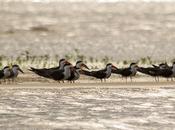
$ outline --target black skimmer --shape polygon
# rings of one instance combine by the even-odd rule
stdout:
[[[138,68],[138,72],[145,74],[150,76],[155,77],[155,81],[159,81],[160,72],[159,74],[160,70],[159,66],[155,66],[153,67],[146,67],[148,68],[140,67]]]
[[[72,71],[75,71],[75,68],[71,65],[73,64],[68,63],[66,64],[65,64],[62,70],[58,69],[54,71],[52,71],[52,73],[48,75],[48,78],[50,78],[57,81],[61,81],[68,80],[71,76]]]
[[[104,69],[95,71],[89,71],[83,70],[82,69],[81,74],[85,74],[83,75],[94,77],[101,80],[102,83],[103,78],[105,80],[109,78],[111,75],[112,69],[117,69],[113,64],[109,63],[108,63]]]
[[[152,64],[153,67],[156,68],[169,68],[169,64],[168,66],[167,62],[163,63],[158,64],[160,65],[156,65]]]
[[[10,76],[11,72],[10,67],[9,66],[5,66],[1,71],[0,69],[0,79],[4,79],[4,80]]]
[[[20,65],[13,65],[11,71],[10,76],[6,77],[10,79],[11,77],[13,82],[15,79],[15,77],[16,79],[19,73],[19,71],[22,73],[24,73],[19,66]]]
[[[42,69],[38,69],[32,68],[28,70],[32,71],[38,75],[46,78],[52,79],[57,81],[61,81],[66,80],[71,76],[71,71],[74,71],[74,67],[68,62],[66,61],[64,64],[63,69],[60,69],[58,66],[57,70],[55,66],[55,68],[45,69],[46,68]]]
[[[132,77],[136,75],[138,67],[136,63],[131,63],[129,67],[127,68],[122,68],[120,69],[118,68],[114,70],[112,70],[112,73],[121,75],[121,76],[126,78],[126,83],[127,81],[127,77],[131,77],[130,78],[132,82]]]
[[[83,63],[83,61],[77,61],[75,67],[74,65],[74,69],[71,73],[70,79],[69,77],[68,80],[68,81],[72,82],[71,81],[75,82],[75,80],[78,80],[80,76],[80,70],[81,72],[83,68],[85,68],[89,70],[89,69],[86,64]]]
[[[1,71],[0,69],[0,79],[6,78],[10,76],[10,67],[9,66],[5,66]]]
[[[172,81],[175,74],[175,61],[171,67],[169,66],[164,67],[166,68],[160,68],[159,73],[160,76],[166,78],[167,78],[167,82],[169,77],[170,79],[171,77]]]
[[[173,66],[171,67],[167,65],[169,64],[165,63],[161,63],[161,64],[158,65],[160,66],[155,65],[151,65],[154,67],[149,67],[145,68],[143,67],[139,67],[138,71],[145,74],[155,77],[155,81],[159,81],[159,77],[161,77],[159,76],[167,78],[168,81],[168,78],[172,78],[174,73],[175,73],[175,69],[174,71],[175,67],[173,62]]]
[[[45,68],[39,69],[31,67],[30,68],[29,70],[40,76],[47,78],[49,78],[50,74],[51,74],[55,71],[59,70],[63,70],[64,69],[64,65],[68,63],[70,63],[64,59],[61,59],[59,62],[59,66],[57,67],[49,68]]]

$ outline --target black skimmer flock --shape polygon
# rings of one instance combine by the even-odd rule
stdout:
[[[148,68],[140,67],[138,68],[138,72],[145,74],[150,76],[155,77],[155,81],[159,81],[159,72],[160,68],[156,66],[157,67],[153,66],[155,67],[146,67]]]
[[[80,78],[80,71],[84,68],[89,69],[86,64],[83,63],[83,61],[77,61],[75,66],[72,66],[72,64],[68,62],[65,64],[64,69],[62,72],[60,71],[61,72],[57,71],[53,71],[55,72],[51,74],[51,78],[58,81],[62,80],[63,81],[65,80],[70,82],[70,83],[74,82]]]
[[[16,79],[19,73],[18,71],[22,72],[23,73],[24,73],[20,68],[18,65],[13,65],[11,69],[9,66],[5,66],[1,71],[0,69],[0,79],[4,79],[4,80],[8,79],[8,80],[12,79],[13,82],[15,80],[15,77]]]
[[[162,77],[167,78],[167,81],[169,77],[170,78],[173,80],[173,78],[175,75],[175,61],[172,66],[168,66],[168,64],[166,63],[159,64],[159,66],[153,65],[153,67],[146,67],[148,68],[140,67],[139,66],[138,71],[144,74],[149,75],[155,77],[155,81],[159,81],[159,77]]]
[[[171,65],[173,66],[166,66],[160,69],[159,75],[162,77],[167,78],[167,81],[170,77],[173,81],[173,78],[175,74],[175,62]]]
[[[58,81],[58,82],[66,80],[71,82],[75,82],[74,81],[79,79],[80,75],[79,72],[82,68],[83,67],[87,68],[85,69],[90,69],[81,61],[77,61],[75,66],[72,66],[72,64],[65,60],[63,61],[65,62],[60,62],[60,67],[62,63],[63,65],[63,69],[59,67],[58,68],[54,67],[56,68],[51,68],[45,69],[47,68],[39,69],[33,68],[31,67],[30,71],[32,71],[38,75],[43,77],[52,79]]]
[[[121,76],[126,78],[126,83],[129,76],[132,82],[132,77],[136,75],[137,71],[144,74],[155,77],[155,81],[159,81],[159,77],[167,78],[167,81],[170,77],[172,80],[175,76],[175,62],[173,62],[172,66],[170,66],[166,63],[162,63],[158,65],[153,65],[150,67],[140,67],[135,63],[131,63],[129,67],[125,68],[119,68],[115,67],[112,63],[108,63],[104,69],[98,70],[89,70],[88,66],[82,61],[77,61],[75,66],[74,67],[71,63],[64,59],[59,60],[59,66],[54,67],[50,68],[43,68],[39,69],[31,67],[30,68],[29,70],[42,77],[54,80],[59,82],[62,81],[67,81],[70,83],[74,82],[79,79],[81,74],[87,76],[99,79],[102,81],[106,81],[106,79],[110,78],[111,74],[116,74],[121,75]],[[0,71],[0,79],[4,79],[4,80],[8,79],[10,81],[11,78],[13,82],[17,77],[19,73],[19,72],[24,73],[20,68],[18,65],[13,65],[12,67],[6,66],[1,70]]]
[[[67,61],[63,62],[64,66],[63,65],[63,69],[57,68],[59,69],[54,68],[53,70],[53,68],[45,69],[46,68],[42,69],[36,69],[31,67],[30,71],[32,71],[38,75],[43,77],[52,79],[58,81],[58,82],[66,80],[72,82],[73,82],[78,79],[79,79],[80,75],[79,72],[82,68],[83,67],[87,68],[85,69],[90,69],[81,61],[77,61],[75,66],[71,66],[73,65]]]
[[[80,78],[80,75],[81,71],[84,71],[83,68],[88,69],[89,71],[89,69],[85,63],[82,62],[84,61],[77,61],[75,67],[74,65],[74,69],[71,73],[71,75],[68,79],[68,81],[73,82],[74,82]]]
[[[70,78],[72,70],[73,71],[75,71],[74,66],[73,68],[72,64],[68,63],[66,63],[63,68],[64,69],[58,69],[51,72],[53,73],[49,73],[47,78],[49,78],[59,82],[61,81],[68,80]]]
[[[127,81],[127,77],[131,77],[130,78],[132,82],[132,77],[136,75],[138,67],[136,63],[131,63],[129,67],[125,68],[120,68],[119,70],[119,68],[112,70],[112,73],[121,75],[121,76],[126,78],[126,83]]]
[[[156,65],[152,64],[153,67],[156,68],[169,68],[169,64],[168,66],[167,62],[163,63],[160,63],[162,64]]]
[[[94,71],[89,71],[83,70],[82,69],[81,74],[85,74],[83,75],[94,77],[101,80],[102,83],[103,80],[103,78],[105,82],[107,78],[108,79],[111,75],[112,71],[113,68],[114,70],[117,69],[112,63],[108,63],[105,68],[100,70]]]

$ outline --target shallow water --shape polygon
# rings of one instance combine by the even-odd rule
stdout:
[[[158,129],[173,130],[175,127],[175,89],[77,89],[26,89],[0,90],[0,129],[11,129],[16,130],[18,129],[29,130],[33,129],[40,130],[60,129],[65,130],[123,130],[160,130]]]
[[[141,57],[150,56],[157,60],[157,59],[161,59],[165,60],[174,58],[175,45],[174,47],[175,28],[174,24],[175,20],[175,3],[146,3],[140,2],[96,3],[95,2],[75,3],[45,2],[37,3],[27,2],[4,2],[1,0],[0,7],[0,22],[1,20],[0,29],[0,54],[8,56],[19,56],[23,52],[27,50],[33,55],[41,55],[48,54],[52,56],[57,54],[61,57],[66,55],[74,53],[74,49],[79,49],[81,54],[86,56],[99,57],[101,58],[105,56],[112,57],[117,60],[124,59],[136,59]]]

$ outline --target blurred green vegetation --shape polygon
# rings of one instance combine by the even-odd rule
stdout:
[[[73,63],[74,63],[78,60],[81,60],[90,65],[92,69],[93,68],[96,69],[101,67],[102,66],[103,66],[110,62],[111,63],[115,64],[114,65],[122,67],[123,66],[128,66],[131,62],[135,62],[139,64],[140,65],[146,65],[157,64],[161,62],[166,62],[164,61],[159,61],[151,60],[153,59],[149,56],[140,58],[140,59],[135,60],[131,60],[115,61],[112,57],[104,56],[103,58],[89,57],[86,56],[82,54],[81,53],[78,49],[76,49],[71,53],[69,53],[67,54],[62,57],[58,55],[52,56],[45,54],[47,55],[33,55],[28,51],[27,50],[22,53],[21,54],[20,56],[16,57],[7,57],[3,55],[0,55],[0,66],[1,68],[7,65],[17,64],[25,68],[25,67],[27,68],[31,66],[38,67],[47,67],[58,66],[59,62],[59,59],[64,58]],[[172,63],[175,59],[173,59],[168,62],[168,63]]]

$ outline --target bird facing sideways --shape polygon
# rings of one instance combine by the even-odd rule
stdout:
[[[102,83],[103,79],[105,80],[109,78],[111,75],[112,69],[117,69],[112,63],[108,63],[105,68],[100,70],[94,71],[90,71],[82,70],[81,73],[82,74],[87,76],[94,77],[101,80]]]
[[[136,75],[138,67],[136,63],[131,63],[129,67],[125,68],[123,68],[119,69],[119,68],[112,70],[112,73],[121,75],[121,76],[126,78],[126,83],[127,81],[127,77],[131,77],[130,78],[132,82],[132,77]]]
[[[47,68],[43,68],[39,69],[32,67],[30,67],[29,71],[31,71],[38,75],[42,77],[49,78],[50,78],[50,75],[54,72],[58,70],[63,70],[64,69],[64,65],[67,63],[70,63],[68,61],[64,59],[60,59],[59,64],[59,66],[57,67]]]
[[[161,76],[162,77],[167,78],[168,81],[168,78],[173,78],[175,75],[175,61],[172,66],[168,66],[168,64],[166,63],[162,63],[158,65],[160,66],[153,65],[153,67],[149,67],[145,68],[143,67],[139,67],[138,71],[144,74],[149,75],[155,77],[155,81],[159,81],[159,77]]]
[[[63,68],[64,69],[59,70],[61,69],[58,69],[54,71],[50,74],[49,73],[49,78],[50,78],[57,81],[61,81],[68,80],[71,76],[71,72],[76,70],[75,69],[72,65],[73,64],[67,63],[66,63]]]

